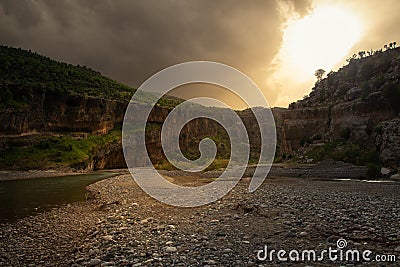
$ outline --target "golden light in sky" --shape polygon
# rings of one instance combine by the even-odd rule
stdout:
[[[354,44],[359,41],[362,35],[362,29],[361,24],[358,18],[348,10],[343,7],[337,6],[324,6],[315,8],[312,14],[298,20],[292,20],[284,31],[282,51],[283,63],[291,64],[291,69],[296,71],[298,75],[308,79],[314,74],[315,70],[321,68],[329,72],[337,63],[342,62]]]

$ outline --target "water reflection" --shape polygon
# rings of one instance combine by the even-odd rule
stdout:
[[[116,175],[111,173],[98,173],[94,174],[90,174],[54,177],[41,178],[6,181],[0,182],[0,222],[10,221],[30,215],[34,213],[41,212],[60,205],[84,200],[87,193],[85,187],[91,183]]]

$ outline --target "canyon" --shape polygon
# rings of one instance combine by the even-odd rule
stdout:
[[[357,145],[377,152],[381,165],[396,171],[399,167],[400,157],[400,126],[398,97],[400,76],[400,50],[397,48],[355,60],[335,72],[328,73],[327,77],[316,83],[310,94],[303,99],[291,104],[288,108],[272,108],[277,132],[277,149],[276,158],[283,161],[293,159],[307,163],[315,163],[324,158],[311,158],[309,152],[340,140],[341,144],[334,148],[336,152],[347,145]],[[23,94],[27,104],[18,106],[2,106],[0,114],[0,150],[6,154],[10,148],[25,148],[36,145],[48,136],[69,136],[76,139],[83,139],[89,136],[101,136],[121,127],[128,101],[109,97],[84,95],[75,93],[40,92],[32,88],[19,88],[15,86],[13,94]],[[188,123],[181,132],[180,145],[182,150],[189,150],[194,158],[197,154],[197,144],[202,138],[212,136],[219,142],[218,146],[220,158],[225,158],[229,153],[229,142],[226,132],[218,123],[207,119],[198,119]],[[76,162],[69,167],[86,170],[119,168],[126,167],[122,151],[121,138],[100,145],[96,145],[91,151],[90,157],[80,162]],[[175,106],[158,104],[153,109],[148,120],[149,127],[146,131],[146,144],[153,163],[161,163],[165,161],[160,142],[160,129],[165,119]],[[255,159],[259,156],[260,142],[260,132],[251,109],[237,111],[248,132],[251,145],[251,159]],[[2,169],[19,168],[21,165],[9,166],[2,164]],[[223,112],[217,107],[214,112]]]

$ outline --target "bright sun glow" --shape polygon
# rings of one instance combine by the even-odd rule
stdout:
[[[315,70],[321,68],[329,72],[337,63],[342,61],[352,47],[361,37],[362,28],[360,23],[356,16],[343,8],[342,7],[317,7],[312,14],[299,20],[292,21],[285,30],[282,50],[283,62],[291,65],[291,69],[301,72],[299,74],[309,77],[314,74]]]

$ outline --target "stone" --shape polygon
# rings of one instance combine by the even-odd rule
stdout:
[[[171,225],[167,225],[167,228],[171,230],[175,230],[176,228],[174,225],[170,224]]]
[[[92,259],[85,265],[90,266],[95,266],[99,265],[102,261],[99,259]]]
[[[88,255],[89,256],[91,256],[99,254],[100,250],[96,248],[97,249],[90,249]]]
[[[172,246],[169,246],[165,248],[165,251],[169,253],[176,253],[177,252],[177,248]]]
[[[346,94],[346,96],[347,100],[353,100],[361,96],[361,92],[362,90],[356,87],[349,89]]]
[[[195,232],[197,233],[201,233],[205,232],[205,229],[203,227],[200,227],[196,228]]]
[[[106,236],[102,236],[102,240],[103,239],[107,241],[109,241],[113,239],[113,236],[111,235],[104,235]]]
[[[399,175],[398,173],[393,175],[389,178],[392,180],[400,180],[400,174]]]
[[[240,215],[238,214],[234,214],[233,217],[233,219],[237,220],[240,219]]]
[[[301,231],[299,235],[302,237],[304,237],[308,235],[308,233],[304,231],[302,233]]]
[[[384,175],[388,175],[393,171],[387,168],[383,167],[382,167],[380,171],[381,174]]]
[[[140,221],[141,224],[145,224],[149,222],[154,218],[150,217],[145,219],[144,219]]]

